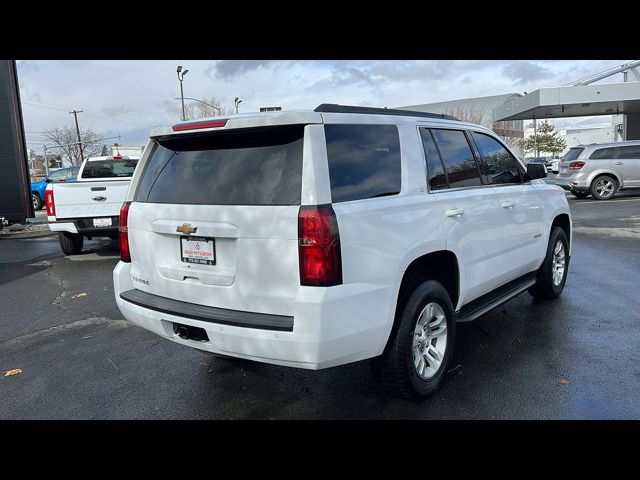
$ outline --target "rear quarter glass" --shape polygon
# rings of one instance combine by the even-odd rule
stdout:
[[[299,205],[301,196],[302,160],[304,125],[231,130],[222,132],[175,135],[156,139],[153,151],[141,178],[135,199],[139,202],[180,204],[239,205]]]

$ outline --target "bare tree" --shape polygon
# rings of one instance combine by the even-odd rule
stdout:
[[[509,148],[517,150],[520,148],[523,133],[516,121],[504,121],[494,122],[481,111],[462,108],[462,106],[454,109],[450,109],[445,113],[455,117],[462,121],[469,123],[473,123],[485,126],[492,129],[503,141]]]
[[[193,101],[190,103],[185,105],[185,116],[187,120],[211,117],[216,116],[225,116],[235,114],[235,108],[227,106],[222,106],[221,101],[217,98],[213,96],[209,98],[202,98],[200,102]]]
[[[454,117],[464,122],[484,125],[484,114],[480,111],[458,107],[447,110],[446,114]]]
[[[81,162],[81,157],[76,129],[73,127],[66,126],[44,131],[44,136],[53,144],[57,145],[66,157],[71,161],[72,165],[79,165]],[[101,152],[101,145],[97,141],[100,137],[91,128],[80,128],[80,137],[83,144],[83,152],[85,158],[92,156],[97,155]]]

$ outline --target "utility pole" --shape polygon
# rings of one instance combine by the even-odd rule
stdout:
[[[534,137],[534,146],[535,156],[537,157],[539,156],[537,140],[537,130],[536,119],[534,115],[533,119]]]
[[[75,110],[71,112],[68,113],[74,115],[76,128],[77,132],[78,141],[78,145],[80,150],[80,155],[82,163],[84,160],[82,144],[82,142],[79,128],[77,116],[78,113],[82,113],[84,111],[79,111]]]

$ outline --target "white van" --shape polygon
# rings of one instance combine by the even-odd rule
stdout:
[[[421,399],[434,391],[442,380],[453,350],[456,322],[472,320],[527,289],[539,298],[557,298],[567,278],[571,235],[570,211],[562,188],[535,180],[546,175],[543,165],[532,165],[529,172],[491,130],[443,116],[415,112],[324,104],[312,111],[282,111],[194,121],[154,130],[134,176],[120,215],[121,259],[114,271],[115,297],[125,318],[170,340],[207,352],[286,366],[319,369],[370,358],[379,382],[396,395]]]

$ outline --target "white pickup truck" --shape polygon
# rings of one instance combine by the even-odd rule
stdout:
[[[87,158],[81,166],[76,183],[51,183],[46,187],[45,200],[50,231],[58,232],[61,249],[67,255],[79,254],[82,250],[85,237],[109,237],[115,240],[118,236],[119,214],[120,208],[125,200],[133,172],[140,157],[114,155]]]

